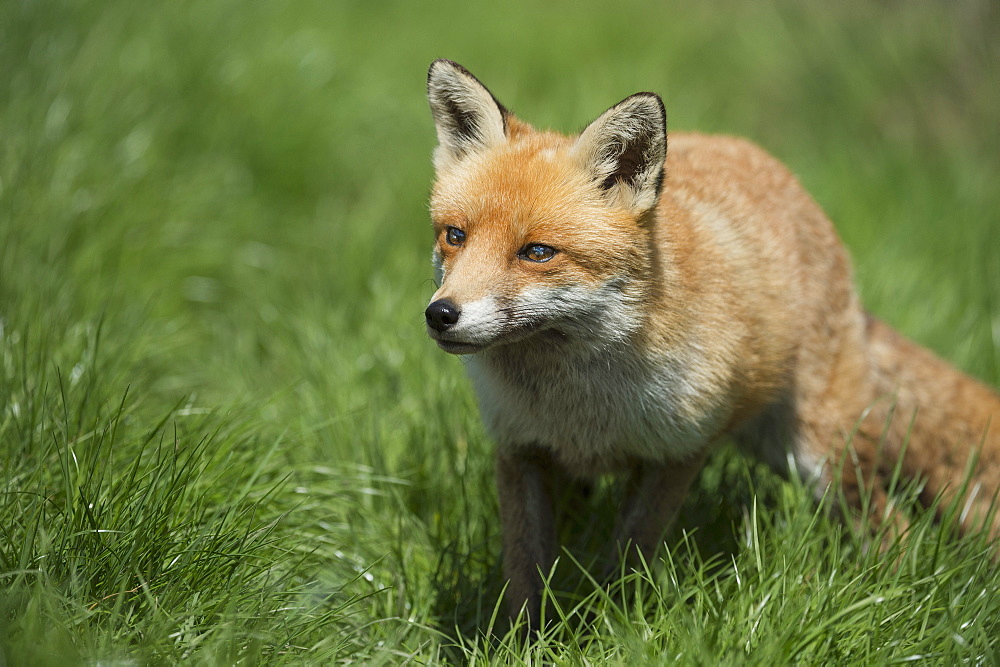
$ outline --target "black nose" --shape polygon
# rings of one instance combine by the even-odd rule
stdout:
[[[445,331],[457,323],[460,315],[460,311],[458,307],[447,299],[441,299],[431,303],[425,311],[425,315],[428,326],[438,331]]]

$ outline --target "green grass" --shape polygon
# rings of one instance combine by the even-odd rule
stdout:
[[[1000,17],[995,3],[688,3],[419,3],[22,2],[0,5],[0,660],[10,664],[401,662],[586,662],[787,663],[996,662],[1000,657],[1000,576],[980,535],[960,539],[919,514],[908,546],[881,556],[813,505],[800,485],[779,480],[726,449],[705,469],[661,564],[627,577],[609,598],[585,575],[607,536],[614,486],[599,491],[592,520],[569,531],[546,610],[556,621],[538,642],[526,647],[495,613],[502,586],[490,453],[460,361],[439,352],[423,333],[422,309],[432,289],[426,204],[434,135],[424,93],[426,66],[440,56],[469,66],[511,108],[538,125],[575,131],[615,101],[642,89],[664,94],[671,128],[740,134],[763,145],[790,165],[835,221],[854,258],[867,307],[974,375],[1000,385]]]

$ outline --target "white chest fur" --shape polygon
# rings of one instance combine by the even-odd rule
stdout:
[[[583,352],[542,337],[474,355],[468,365],[479,399],[480,409],[488,431],[500,447],[535,445],[550,449],[563,464],[586,475],[617,468],[637,459],[661,461],[682,459],[700,448],[717,433],[725,418],[719,401],[705,391],[705,378],[699,377],[697,364],[683,363],[665,354],[652,359],[638,355],[630,345]]]

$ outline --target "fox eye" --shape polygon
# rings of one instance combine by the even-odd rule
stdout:
[[[460,246],[464,243],[466,235],[464,231],[455,227],[448,227],[446,233],[446,239],[447,243],[453,246]]]
[[[549,246],[540,244],[533,244],[524,247],[519,254],[520,258],[535,262],[545,262],[549,260],[558,252],[553,248]]]

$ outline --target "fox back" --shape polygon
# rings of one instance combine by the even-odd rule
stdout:
[[[955,493],[970,454],[978,450],[976,510],[967,514],[969,522],[986,520],[1000,480],[1000,424],[987,432],[991,418],[1000,419],[1000,400],[994,392],[901,337],[863,311],[854,288],[849,259],[829,220],[786,168],[755,145],[736,138],[671,133],[668,152],[664,103],[653,93],[637,93],[607,110],[575,137],[535,129],[512,115],[468,70],[443,59],[431,65],[427,90],[438,134],[431,211],[437,241],[433,257],[440,286],[426,310],[428,332],[445,351],[466,356],[487,429],[497,444],[497,475],[512,614],[525,603],[533,614],[541,587],[537,567],[545,569],[556,553],[551,501],[572,480],[618,471],[632,476],[615,531],[619,543],[651,556],[711,447],[726,436],[781,471],[791,459],[798,474],[815,481],[818,495],[832,482],[831,471],[849,446],[861,465],[843,474],[846,496],[860,505],[860,489],[874,483],[872,506],[888,510],[883,484],[904,449],[903,472],[925,481],[928,498]]]

